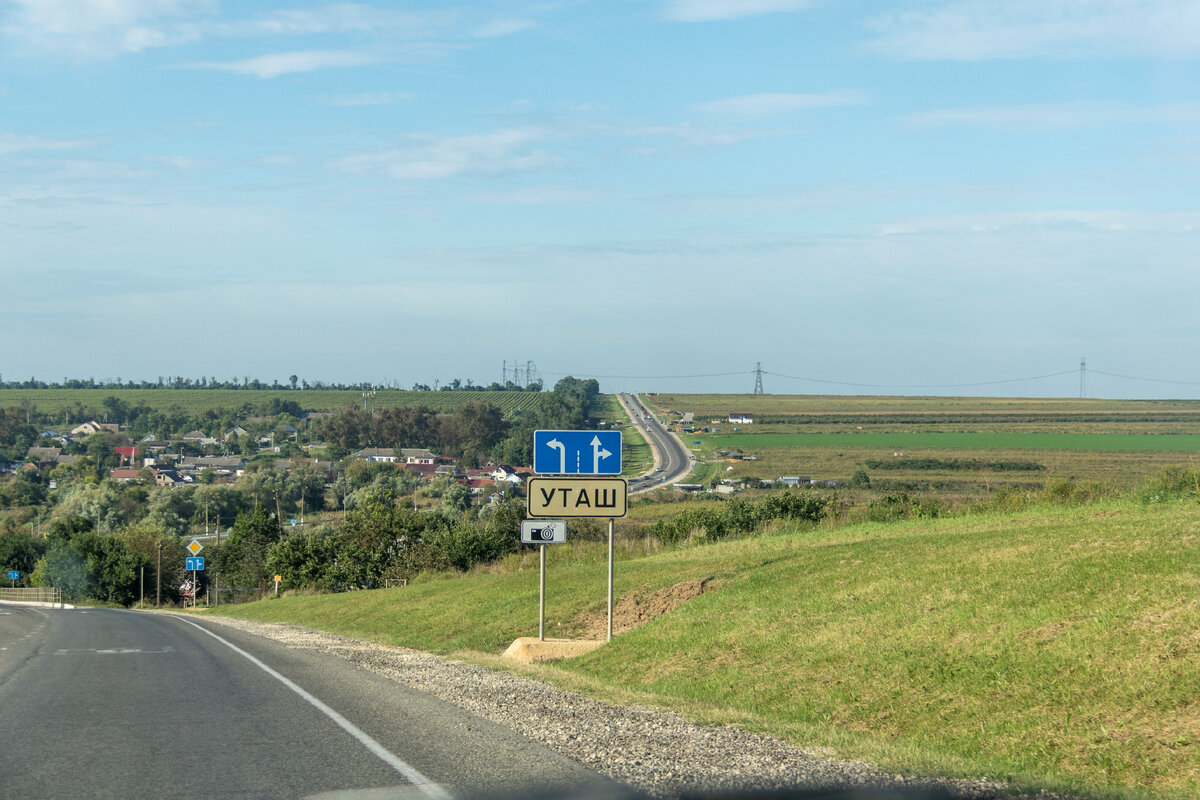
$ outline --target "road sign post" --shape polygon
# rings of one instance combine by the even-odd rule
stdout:
[[[20,576],[20,572],[16,570],[8,570],[7,576],[10,580],[11,584],[11,588],[15,588],[15,582]]]
[[[198,587],[197,572],[205,569],[205,561],[204,557],[195,556],[185,557],[185,569],[192,571],[192,589],[193,607],[198,607]],[[197,552],[204,548],[198,541],[192,540],[187,549]]]
[[[566,521],[560,520],[524,520],[521,526],[521,542],[528,544],[539,544],[539,641],[545,641],[544,623],[545,619],[545,598],[546,548],[547,544],[566,543]]]
[[[621,472],[621,433],[617,431],[558,431],[540,430],[534,432],[534,473],[539,476],[530,478],[527,485],[527,512],[529,517],[584,517],[609,519],[607,587],[607,604],[608,608],[607,641],[612,639],[613,610],[614,518],[626,516],[628,500],[628,482],[623,478],[567,478],[566,475],[619,476]],[[539,639],[543,638],[542,618],[545,607],[539,613]],[[542,557],[542,580],[544,585],[544,547]]]

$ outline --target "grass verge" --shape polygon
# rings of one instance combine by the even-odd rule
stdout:
[[[1091,794],[1137,797],[1195,797],[1200,789],[1200,510],[1194,501],[1150,506],[1131,503],[797,532],[778,527],[770,535],[622,560],[617,567],[617,597],[648,597],[681,581],[716,577],[717,587],[586,656],[539,671],[547,678],[612,699],[655,703],[707,722],[737,724],[899,771],[991,777]],[[220,610],[240,616],[293,622],[394,644],[491,661],[514,637],[536,633],[536,562],[529,559],[504,572],[423,578],[404,589],[285,599]],[[576,635],[604,605],[603,547],[590,543],[551,550],[546,619],[554,634]]]

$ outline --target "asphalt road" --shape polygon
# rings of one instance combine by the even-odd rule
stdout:
[[[643,476],[632,478],[629,483],[631,492],[644,491],[666,484],[678,482],[685,478],[692,468],[689,452],[677,436],[663,427],[641,402],[637,395],[619,394],[618,398],[633,422],[643,433],[650,443],[655,456],[656,471]]]
[[[495,724],[330,655],[285,646],[204,621],[172,615],[111,610],[53,610],[0,604],[0,794],[7,797],[42,798],[176,797],[187,798],[409,797],[460,798],[572,790],[605,794],[615,787],[606,779]]]

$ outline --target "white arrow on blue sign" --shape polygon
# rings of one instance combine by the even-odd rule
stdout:
[[[205,567],[205,557],[186,557],[185,560],[186,565],[185,569],[189,571],[204,571]]]
[[[14,571],[10,570],[7,574],[8,575],[8,579],[12,580],[16,580],[20,578],[20,571]]]
[[[534,473],[544,475],[567,475],[572,474],[595,475],[619,475],[621,471],[621,431],[536,430],[534,434]]]

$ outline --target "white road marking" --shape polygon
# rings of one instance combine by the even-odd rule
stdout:
[[[454,800],[452,795],[432,781],[332,708],[259,659],[218,635],[187,619],[174,617],[212,637],[243,657],[280,682],[333,721],[370,751],[398,772],[416,788],[435,800]]]

